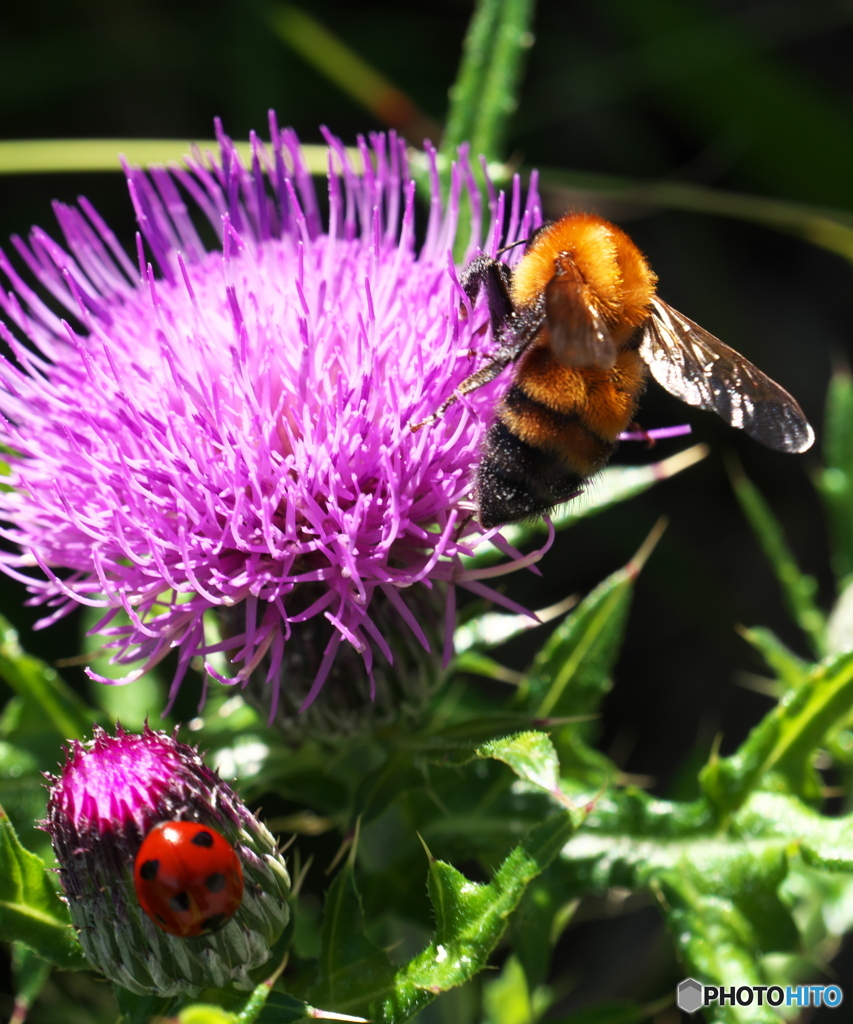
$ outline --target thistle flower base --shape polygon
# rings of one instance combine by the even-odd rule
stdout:
[[[139,736],[119,730],[114,738],[98,728],[89,744],[73,743],[60,776],[52,780],[46,823],[60,867],[60,879],[83,949],[92,964],[114,982],[138,994],[167,996],[196,995],[206,988],[232,986],[246,991],[254,986],[248,973],[266,963],[289,918],[289,877],[271,834],[244,806],[230,787],[203,763],[196,750],[165,734],[148,728]],[[179,938],[162,931],[140,908],[133,885],[133,862],[144,837],[156,823],[171,820],[196,821],[216,830],[234,847],[240,859],[245,882],[243,902],[236,914],[217,932],[196,938]]]

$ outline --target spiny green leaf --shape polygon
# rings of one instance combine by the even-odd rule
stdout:
[[[436,917],[436,937],[427,948],[398,972],[393,992],[369,1013],[372,1019],[398,1022],[406,1019],[429,1002],[439,992],[463,983],[483,968],[505,929],[508,917],[518,904],[529,882],[545,869],[572,834],[574,827],[570,814],[566,812],[553,816],[534,829],[509,855],[488,885],[472,883],[449,864],[434,860],[430,866],[428,886]]]
[[[88,965],[73,931],[68,910],[54,889],[43,863],[39,858],[22,847],[4,812],[0,808],[0,929],[5,940],[22,942],[41,957],[59,967],[70,969],[85,969]]]
[[[517,906],[529,882],[548,866],[576,828],[569,812],[561,812],[540,823],[512,850],[489,885],[472,883],[449,864],[431,859],[428,878],[428,889],[436,920],[436,935],[424,951],[396,970],[386,955],[365,936],[362,907],[351,863],[339,872],[327,896],[323,929],[323,939],[317,981],[307,986],[306,994],[312,1003],[333,1007],[335,1012],[357,1012],[364,1007],[366,1015],[378,1024],[401,1024],[433,1000],[438,993],[463,983],[483,968],[504,931],[509,915]]]
[[[758,985],[767,982],[757,965],[757,955],[763,951],[756,947],[749,921],[730,901],[707,895],[695,889],[692,879],[671,875],[660,881],[659,890],[672,936],[684,962],[684,974],[696,978],[704,984],[729,985]],[[743,1024],[778,1024],[778,1015],[768,1006],[732,1007],[727,1005],[716,1010],[714,1020]]]
[[[853,651],[815,667],[802,685],[792,692],[755,727],[736,753],[724,759],[713,759],[702,772],[700,781],[709,799],[722,813],[735,811],[770,771],[778,773],[794,793],[816,796],[816,784],[811,766],[812,756],[828,732],[845,717],[853,701]]]
[[[759,627],[740,631],[741,635],[761,654],[768,665],[775,673],[785,689],[791,689],[803,684],[811,666],[792,652],[768,629]]]
[[[475,747],[458,747],[445,750],[437,763],[448,765],[463,765],[478,759],[495,759],[507,764],[522,780],[555,796],[561,802],[565,802],[559,786],[559,761],[555,749],[548,736],[541,732],[529,731],[488,741]]]
[[[765,554],[773,567],[788,609],[794,620],[808,637],[815,653],[819,658],[826,653],[826,619],[814,600],[817,587],[816,580],[812,576],[801,572],[793,555],[787,545],[781,525],[770,507],[765,501],[758,490],[740,470],[731,474],[734,490],[744,512],[748,519]]]
[[[838,818],[821,815],[792,796],[778,793],[755,793],[735,819],[739,828],[756,835],[785,837],[799,850],[806,863],[823,870],[853,873],[853,813]]]
[[[37,705],[58,735],[64,739],[83,738],[91,728],[95,713],[90,710],[63,681],[54,669],[35,657],[26,653],[19,644],[17,632],[5,618],[0,615],[0,675],[16,693],[24,699]]]
[[[534,614],[513,614],[490,612],[474,617],[460,625],[454,633],[454,649],[457,654],[455,665],[457,669],[468,667],[459,659],[460,652],[470,653],[472,648],[480,650],[489,649],[503,644],[514,637],[529,631],[565,614],[577,603],[576,597],[569,597],[558,603],[547,608],[537,610]]]

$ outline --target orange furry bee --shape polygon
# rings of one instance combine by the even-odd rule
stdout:
[[[574,213],[541,228],[528,242],[525,253],[514,269],[486,255],[475,259],[464,271],[460,282],[472,302],[484,291],[497,350],[489,363],[466,380],[436,415],[461,396],[493,379],[508,363],[519,363],[512,384],[497,410],[485,441],[475,486],[480,520],[485,529],[531,518],[578,494],[584,481],[607,465],[620,434],[631,424],[648,374],[681,401],[712,411],[765,445],[784,452],[805,452],[815,436],[796,400],[749,361],[656,296],[657,279],[640,250],[621,229],[594,214]]]

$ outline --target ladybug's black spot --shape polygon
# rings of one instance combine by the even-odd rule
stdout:
[[[190,900],[188,895],[185,890],[170,897],[168,902],[170,909],[176,912],[187,912],[190,908]]]
[[[226,878],[220,871],[209,875],[205,881],[205,885],[209,892],[214,893],[220,892],[226,886]]]
[[[140,866],[139,873],[140,877],[145,881],[153,881],[156,877],[159,870],[159,859],[148,859]]]
[[[191,838],[191,843],[198,846],[206,848],[212,848],[214,841],[213,836],[209,831],[201,830]]]
[[[202,923],[201,928],[203,932],[212,932],[218,930],[227,922],[228,918],[225,914],[218,914],[212,915]]]

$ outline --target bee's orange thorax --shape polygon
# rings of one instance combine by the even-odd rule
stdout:
[[[534,239],[513,272],[512,299],[516,307],[529,305],[537,300],[561,268],[575,268],[587,286],[590,301],[594,302],[600,314],[614,327],[634,329],[649,316],[649,303],[654,296],[657,279],[640,250],[622,230],[594,214],[575,213],[545,227]]]

